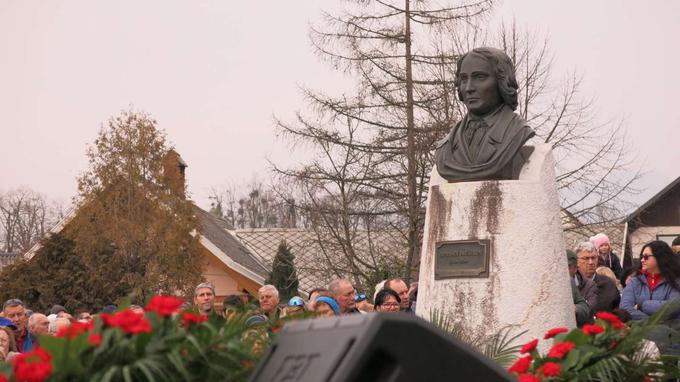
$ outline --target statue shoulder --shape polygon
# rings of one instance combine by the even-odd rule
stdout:
[[[437,142],[435,147],[438,149],[439,148],[443,146],[452,139],[456,131],[459,127],[462,122],[463,121],[458,121],[451,129],[447,135],[443,138],[438,141]]]

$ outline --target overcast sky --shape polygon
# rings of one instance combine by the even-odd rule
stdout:
[[[246,182],[258,173],[260,180],[267,181],[267,157],[277,161],[289,161],[290,149],[274,136],[272,115],[287,117],[295,110],[304,108],[297,86],[304,85],[335,92],[347,83],[313,55],[307,35],[309,23],[318,19],[321,6],[334,6],[334,1],[291,0],[287,1],[91,1],[50,1],[0,0],[0,129],[3,143],[0,147],[0,191],[25,186],[66,203],[76,192],[76,178],[86,167],[85,147],[94,141],[102,123],[131,105],[154,116],[188,164],[189,193],[201,206],[207,206],[210,187]],[[624,116],[629,136],[646,171],[642,203],[679,175],[680,108],[677,101],[680,87],[678,38],[680,30],[680,1],[550,1],[506,0],[497,6],[493,21],[513,19],[550,37],[557,76],[574,69],[584,75],[583,97],[595,97],[602,118]]]

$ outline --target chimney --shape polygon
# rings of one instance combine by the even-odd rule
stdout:
[[[173,193],[184,198],[186,185],[185,174],[185,170],[188,165],[174,149],[170,149],[163,159],[164,173],[164,178],[165,182],[169,187]]]

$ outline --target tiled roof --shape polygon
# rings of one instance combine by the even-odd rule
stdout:
[[[195,205],[195,212],[201,223],[201,235],[211,242],[223,253],[236,263],[259,276],[259,282],[263,282],[268,275],[268,269],[246,248],[237,240],[229,230],[229,225],[225,220],[221,219]]]
[[[12,253],[0,252],[0,269],[6,266],[13,264],[20,256],[18,253]]]
[[[240,229],[235,231],[236,237],[270,269],[281,241],[285,240],[295,258],[295,265],[299,282],[299,289],[306,292],[317,287],[325,287],[332,278],[339,277],[352,278],[343,246],[328,236],[328,240],[318,240],[317,234],[313,230],[299,229],[271,228],[267,229]],[[402,236],[395,231],[370,232],[370,240],[367,231],[358,231],[352,242],[358,258],[370,264],[389,262],[403,263],[404,254],[406,250],[406,243]]]

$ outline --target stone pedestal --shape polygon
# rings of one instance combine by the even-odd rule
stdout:
[[[417,314],[429,320],[434,309],[448,316],[468,334],[475,337],[493,334],[505,326],[516,325],[518,331],[529,330],[519,341],[542,337],[546,331],[554,327],[575,327],[574,309],[568,273],[554,169],[555,165],[551,150],[548,145],[537,145],[520,171],[519,180],[450,183],[440,177],[434,168],[431,175],[420,267]],[[489,250],[487,273],[482,271],[484,262],[479,250],[470,251],[466,244],[457,241],[480,242],[482,250],[486,244]],[[445,242],[455,242],[446,247]]]

